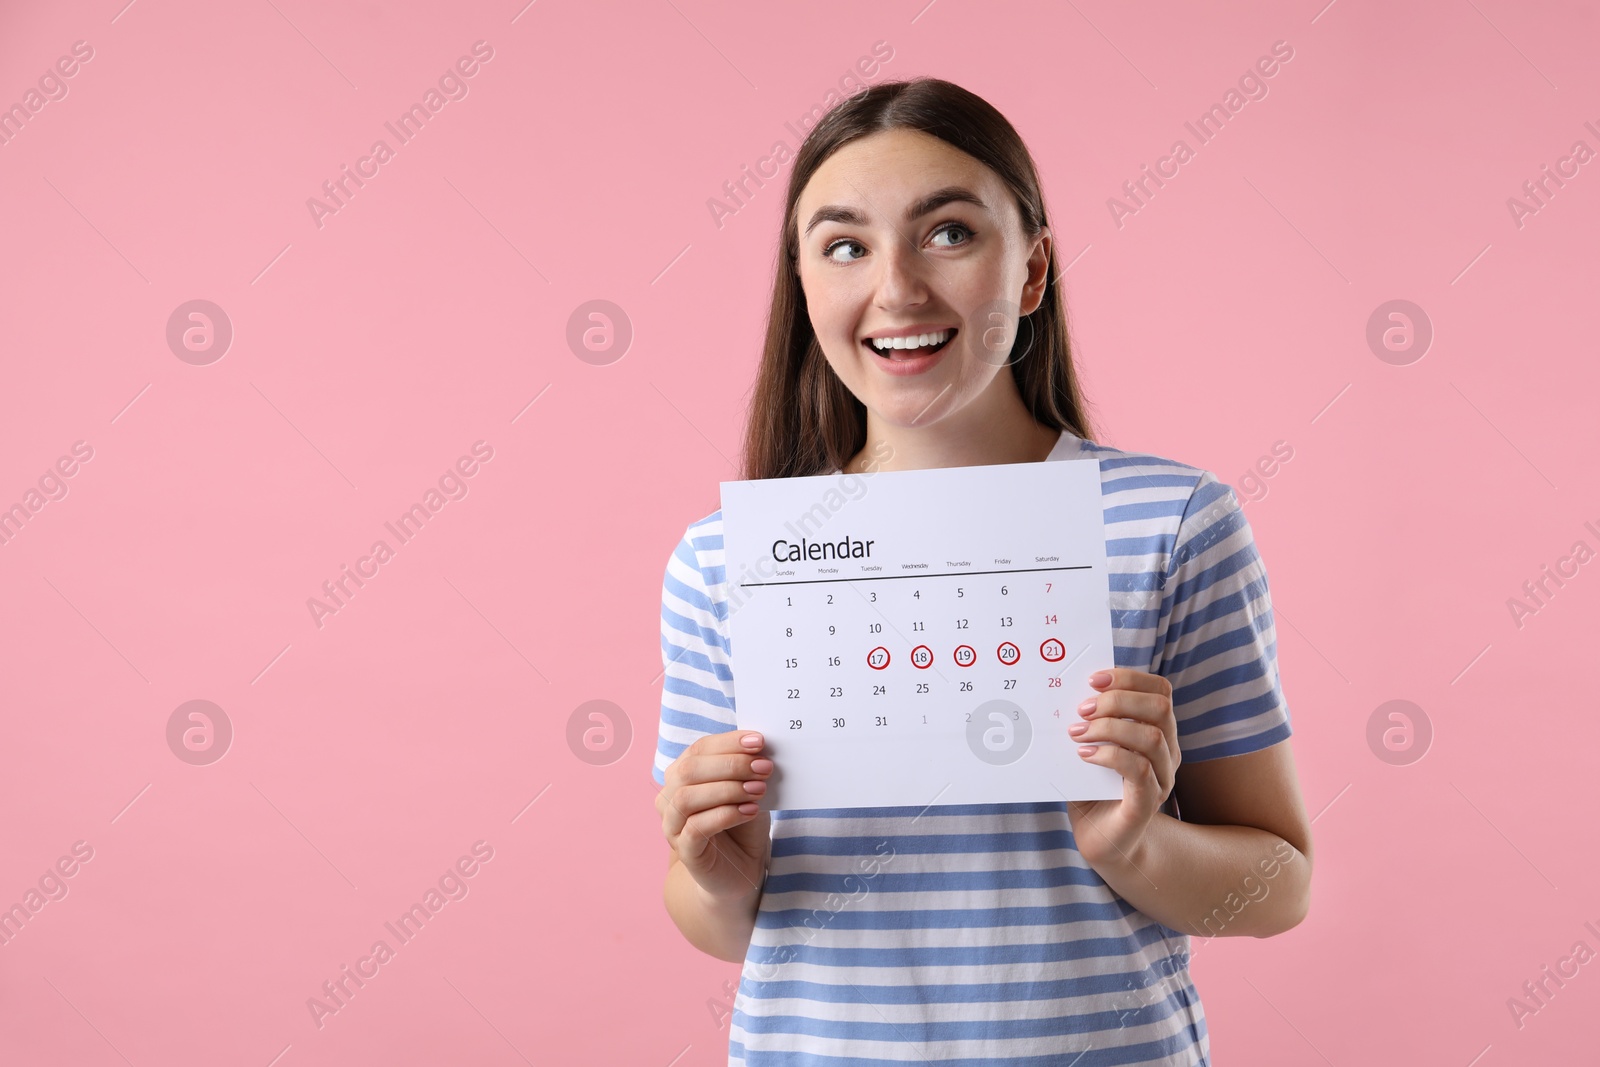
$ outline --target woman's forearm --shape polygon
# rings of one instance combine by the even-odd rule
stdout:
[[[1116,893],[1146,915],[1175,930],[1198,937],[1241,936],[1269,937],[1295,927],[1308,913],[1311,859],[1276,834],[1255,827],[1185,823],[1164,813],[1154,815],[1138,847],[1130,854],[1120,853],[1101,840],[1097,850],[1092,825],[1080,836],[1079,845],[1086,861]]]
[[[669,865],[664,890],[665,906],[674,923],[692,945],[711,956],[728,962],[741,963],[745,958],[753,931],[762,889],[758,886],[738,899],[717,899],[707,895],[682,863],[674,861]]]

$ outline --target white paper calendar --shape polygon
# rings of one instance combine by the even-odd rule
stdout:
[[[738,728],[762,731],[775,766],[763,807],[784,809],[1010,803],[1121,798],[1122,778],[1115,770],[1083,762],[1067,728],[1082,720],[1076,706],[1094,694],[1087,675],[1114,665],[1099,465],[1084,459],[720,483]]]

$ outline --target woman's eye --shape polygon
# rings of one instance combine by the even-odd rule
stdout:
[[[842,261],[835,258],[833,254],[835,249],[846,246],[853,246],[858,249],[862,248],[859,242],[848,239],[842,239],[829,245],[824,251],[824,257],[837,262],[852,262],[860,256],[858,256]]]
[[[954,231],[959,231],[966,235],[966,240],[970,240],[972,235],[972,231],[961,223],[951,223],[946,226],[939,229],[933,236],[935,237],[948,234]],[[952,245],[947,244],[938,247],[952,247]],[[964,241],[958,243],[967,243]]]

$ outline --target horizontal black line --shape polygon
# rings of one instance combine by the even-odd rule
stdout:
[[[741,582],[739,587],[770,586],[801,584],[816,584],[832,582],[853,582],[911,578],[925,578],[990,574],[1003,574],[1084,569],[1092,569],[1092,565],[1071,565],[1069,566],[1003,569],[997,570],[936,573],[918,573],[866,576],[850,578],[816,579],[766,582]]]

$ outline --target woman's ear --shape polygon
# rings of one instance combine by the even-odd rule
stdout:
[[[1049,268],[1053,242],[1049,227],[1045,226],[1032,239],[1033,243],[1027,263],[1028,277],[1021,294],[1020,312],[1023,316],[1030,315],[1042,304],[1048,280]]]

